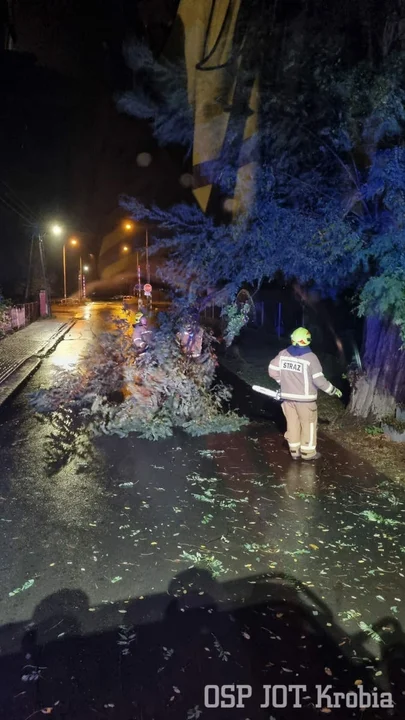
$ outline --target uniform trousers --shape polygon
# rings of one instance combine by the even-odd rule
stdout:
[[[301,457],[305,459],[309,459],[316,455],[317,433],[317,402],[301,402],[284,400],[281,406],[287,422],[287,430],[284,436],[288,443],[291,455],[294,457]]]

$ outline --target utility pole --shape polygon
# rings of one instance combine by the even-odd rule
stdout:
[[[31,238],[29,261],[28,274],[25,293],[25,301],[28,302],[31,286],[32,265],[34,245],[35,243],[35,237],[33,234]]]
[[[63,270],[64,290],[64,299],[66,302],[67,295],[67,291],[66,270],[66,243],[64,243],[63,246]]]
[[[43,240],[43,236],[40,234],[38,234],[38,240],[40,260],[41,266],[44,285],[44,289],[46,293],[47,313],[50,316],[51,299],[50,294],[50,289],[46,273],[45,254]]]

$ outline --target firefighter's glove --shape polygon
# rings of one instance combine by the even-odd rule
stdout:
[[[334,391],[334,395],[339,398],[343,397],[342,396],[342,391],[337,388],[335,388]]]

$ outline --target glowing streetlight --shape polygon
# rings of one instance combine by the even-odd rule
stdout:
[[[145,231],[145,244],[146,266],[146,276],[147,284],[150,284],[150,276],[149,253],[149,238],[148,229],[146,226]],[[140,268],[138,257],[138,252],[137,254],[138,278],[138,305],[140,308],[141,300]],[[134,230],[135,224],[128,220],[122,222],[122,227],[128,232]],[[120,249],[124,254],[129,252],[129,247],[125,245]],[[152,295],[148,295],[148,301],[151,307],[152,305]]]
[[[69,245],[73,247],[79,246],[79,242],[77,238],[73,237],[63,244],[63,264],[64,286],[64,298],[66,301],[67,295],[67,290],[66,269],[66,246]]]
[[[90,269],[88,265],[86,265],[83,267],[83,271],[85,272],[89,272]]]
[[[58,224],[54,224],[51,229],[53,234],[57,236],[60,236],[63,232],[63,228]]]

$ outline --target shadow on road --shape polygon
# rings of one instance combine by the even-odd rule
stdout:
[[[397,624],[392,635],[389,629],[395,621],[387,617],[374,627],[382,639],[380,665],[364,646],[362,637],[350,637],[335,621],[329,608],[306,587],[282,575],[260,575],[219,585],[207,571],[191,569],[176,576],[165,594],[114,603],[106,601],[98,607],[90,608],[88,597],[80,590],[63,590],[43,600],[27,622],[2,627],[0,641],[3,652],[0,662],[1,684],[0,714],[9,720],[19,720],[48,715],[59,720],[88,720],[94,718],[117,720],[162,720],[166,718],[242,718],[299,718],[303,720],[322,717],[315,686],[331,686],[325,694],[357,692],[361,682],[364,691],[392,691],[396,709],[351,709],[341,700],[343,707],[331,710],[333,718],[379,719],[404,716],[405,706],[404,687],[405,647],[403,630]],[[245,700],[245,708],[204,708],[204,685],[252,685],[252,697]],[[287,709],[259,708],[264,700],[263,685],[307,685],[301,696],[302,707],[294,708],[295,696],[289,695]],[[214,703],[216,693],[212,689],[208,699]]]
[[[66,408],[62,408],[52,413],[51,420],[51,429],[47,434],[45,438],[45,458],[44,456],[46,476],[50,478],[58,474],[60,470],[67,466],[73,459],[77,461],[75,471],[77,473],[84,473],[88,472],[88,464],[94,460],[94,448],[87,435],[83,430],[83,423],[74,413],[72,409]],[[38,418],[39,422],[44,422],[40,415]]]
[[[285,419],[281,407],[280,403],[252,390],[252,387],[245,381],[222,365],[219,365],[217,372],[217,379],[233,387],[233,395],[230,403],[231,409],[236,409],[246,416],[252,421],[259,422],[273,422],[277,428],[278,431],[284,433],[286,429]]]

